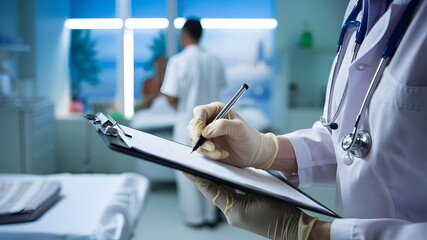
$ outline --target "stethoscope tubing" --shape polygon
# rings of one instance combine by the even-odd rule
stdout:
[[[344,102],[344,95],[345,97],[347,92],[348,86],[348,81],[345,86],[338,105],[337,109],[331,119],[327,119],[323,116],[321,116],[321,120],[320,118],[321,124],[325,127],[329,127],[332,129],[337,129],[334,125],[337,118],[340,112]],[[327,116],[331,116],[332,107],[330,107],[332,103],[334,93],[332,92],[335,88],[336,79],[338,74],[341,63],[339,64],[335,64],[333,72],[331,84],[329,89],[330,93],[328,99],[328,101]],[[340,52],[339,52],[337,57],[337,61],[341,61],[339,60],[345,55]]]
[[[343,150],[347,152],[347,157],[351,160],[353,155],[363,158],[368,154],[372,143],[371,137],[369,132],[360,130],[360,122],[364,112],[371,101],[374,93],[381,80],[386,67],[394,55],[401,40],[405,32],[408,27],[419,0],[411,0],[402,14],[395,28],[387,41],[382,53],[382,57],[373,77],[356,118],[352,132],[345,136],[341,143]],[[334,67],[329,92],[327,112],[326,119],[323,115],[320,119],[322,125],[331,129],[335,129],[339,126],[335,122],[342,109],[348,89],[348,80],[346,83],[337,108],[331,119],[327,119],[331,116],[332,108],[333,92],[335,85],[337,76],[341,66],[344,55],[342,48],[345,36],[351,27],[358,27],[356,34],[356,38],[351,63],[355,60],[361,44],[363,42],[367,27],[368,8],[365,6],[361,22],[355,20],[362,7],[362,0],[358,0],[350,13],[343,26],[338,40],[337,57],[337,61]],[[357,146],[354,144],[358,141]]]
[[[370,85],[363,101],[362,105],[356,118],[355,125],[354,125],[352,133],[350,133],[352,137],[351,136],[351,141],[350,145],[347,146],[343,145],[343,149],[344,151],[348,151],[352,149],[356,140],[358,131],[359,129],[361,117],[367,106],[370,102],[375,90],[379,83],[381,79],[385,69],[388,63],[390,58],[382,58],[380,63],[374,75],[373,80]]]
[[[323,126],[335,130],[338,126],[335,122],[341,111],[347,91],[348,87],[348,81],[345,86],[336,110],[332,117],[329,119],[332,114],[332,107],[331,107],[333,98],[336,80],[339,70],[340,70],[344,55],[343,46],[345,37],[350,29],[355,27],[357,28],[356,35],[355,45],[353,51],[352,62],[356,58],[361,44],[363,41],[366,33],[367,25],[367,14],[363,14],[361,22],[356,20],[357,16],[360,12],[362,8],[362,0],[358,0],[355,4],[352,10],[349,15],[345,21],[340,33],[338,41],[337,54],[337,62],[334,66],[332,78],[331,83],[329,90],[328,102],[327,113],[326,117],[321,116],[320,121]]]
[[[387,66],[391,59],[394,55],[397,49],[398,45],[406,30],[410,22],[411,17],[415,9],[418,4],[419,0],[412,0],[407,6],[395,28],[389,38],[383,50],[382,54],[382,58],[379,64],[366,94],[359,112],[357,116],[353,130],[351,134],[351,144],[347,146],[343,145],[343,150],[348,151],[352,149],[356,141],[358,131],[360,124],[360,120],[363,113],[366,110],[367,106],[371,101],[373,95],[378,85]]]

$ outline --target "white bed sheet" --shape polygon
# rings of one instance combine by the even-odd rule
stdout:
[[[167,128],[172,128],[177,118],[177,115],[175,111],[167,102],[166,97],[162,95],[155,99],[152,106],[149,108],[145,109],[135,112],[134,116],[130,120],[128,125],[132,128],[145,131],[150,130],[162,129]],[[260,131],[265,131],[271,129],[271,123],[266,114],[255,103],[250,101],[240,103],[234,108],[239,114],[242,117],[251,125]]]
[[[136,111],[129,123],[130,127],[141,130],[150,130],[157,129],[170,128],[174,125],[177,115],[175,110],[169,105],[165,96],[161,95],[155,99],[151,107],[143,110]]]
[[[50,240],[87,240],[128,239],[132,234],[139,215],[142,211],[146,197],[149,191],[149,183],[148,179],[140,175],[133,173],[125,173],[121,174],[63,174],[41,175],[11,174],[0,174],[0,180],[5,178],[10,179],[43,178],[47,180],[58,180],[61,184],[61,199],[39,219],[37,221],[26,223],[0,225],[0,239],[5,240],[26,239],[39,240],[37,239]]]

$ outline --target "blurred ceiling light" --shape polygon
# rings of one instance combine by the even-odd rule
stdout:
[[[125,26],[130,29],[164,29],[168,28],[169,24],[169,22],[167,18],[129,18],[125,20]]]
[[[206,29],[275,29],[278,23],[276,19],[266,18],[202,18],[201,21],[202,27]],[[175,28],[180,29],[184,24],[186,20],[185,18],[176,18],[174,21]]]
[[[178,29],[181,29],[183,26],[186,20],[185,18],[175,18],[174,21],[174,27]]]
[[[119,18],[91,18],[83,19],[85,18],[82,18],[78,19],[67,19],[64,24],[65,28],[70,29],[121,29],[123,26],[123,20]]]
[[[87,19],[67,19],[64,24],[66,29],[119,29],[123,27],[123,25],[130,29],[166,29],[169,25],[168,19],[164,18],[130,18],[126,19],[124,25],[122,19],[118,18],[89,18]],[[203,28],[208,29],[275,29],[278,23],[276,19],[268,18],[203,18],[201,21]],[[175,28],[180,29],[184,24],[186,20],[185,18],[176,18],[174,21]]]

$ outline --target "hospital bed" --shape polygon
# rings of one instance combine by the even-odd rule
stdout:
[[[36,240],[40,239],[47,240],[116,240],[128,239],[132,236],[135,226],[143,208],[149,188],[149,182],[147,178],[134,173],[123,173],[121,174],[62,174],[40,175],[16,174],[0,174],[0,180],[27,179],[31,180],[42,178],[46,180],[59,181],[61,185],[61,192],[59,201],[37,220],[32,222],[0,225],[0,240],[29,239]]]

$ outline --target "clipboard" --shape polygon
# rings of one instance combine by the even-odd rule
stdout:
[[[223,184],[247,193],[253,193],[275,198],[289,203],[301,208],[336,218],[341,218],[339,215],[298,188],[285,179],[267,171],[251,168],[239,168],[217,161],[210,160],[195,152],[191,154],[191,147],[125,126],[119,124],[109,116],[102,113],[88,114],[84,116],[108,147],[112,150],[160,165],[189,173],[204,178],[208,179],[219,184]]]

